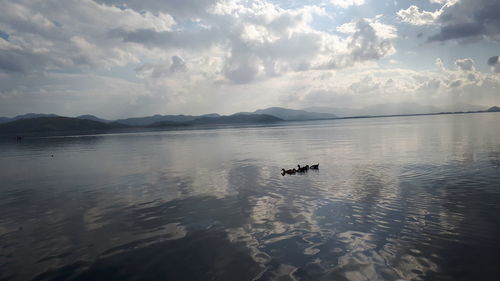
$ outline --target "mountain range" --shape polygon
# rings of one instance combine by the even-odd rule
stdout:
[[[43,116],[39,117],[18,119],[0,124],[0,134],[15,134],[19,135],[28,134],[41,134],[59,132],[99,132],[118,129],[151,128],[177,127],[181,126],[204,125],[237,124],[248,124],[278,122],[285,120],[266,114],[253,114],[245,115],[235,114],[228,116],[218,116],[211,115],[192,118],[187,118],[181,117],[175,118],[171,116],[167,118],[160,118],[159,116],[147,117],[136,119],[124,121],[119,120],[115,121],[95,121],[98,120],[104,120],[90,115],[86,115],[79,117]],[[163,121],[155,122],[158,120],[166,120],[164,119],[184,120],[182,121]],[[124,124],[128,122],[135,125]]]
[[[248,115],[246,114],[265,114],[274,116],[287,121],[299,121],[312,120],[325,119],[329,119],[338,118],[334,113],[315,112],[312,110],[307,111],[305,110],[299,110],[289,109],[278,107],[272,107],[265,109],[259,109],[253,112],[241,112],[236,114]]]
[[[500,108],[496,106],[488,108],[466,105],[458,105],[448,108],[455,110],[445,112],[443,109],[432,106],[424,106],[408,103],[404,104],[392,104],[376,105],[360,109],[349,109],[322,107],[312,107],[301,110],[273,107],[265,109],[259,109],[253,112],[241,112],[225,116],[214,113],[197,116],[191,115],[158,115],[112,120],[107,120],[91,115],[82,115],[75,117],[65,117],[52,114],[42,114],[30,113],[16,116],[12,118],[0,117],[0,134],[11,134],[40,133],[70,131],[96,131],[133,128],[158,128],[182,126],[225,124],[249,124],[288,121],[320,120],[340,118],[394,115],[406,115],[464,112],[499,112]]]
[[[459,112],[480,111],[484,111],[488,109],[487,107],[480,106],[461,103],[450,104],[450,105],[443,107],[421,105],[416,103],[389,103],[387,104],[378,104],[360,108],[346,108],[324,107],[310,107],[303,109],[305,110],[320,113],[333,113],[340,117],[369,116],[399,115],[425,114],[445,112]]]

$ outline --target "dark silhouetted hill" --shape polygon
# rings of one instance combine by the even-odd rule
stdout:
[[[28,113],[26,114],[18,115],[12,118],[4,117],[0,117],[0,124],[14,121],[18,120],[29,119],[44,117],[58,117],[58,115],[52,114],[48,114],[32,113]]]
[[[168,121],[162,121],[160,122],[154,123],[150,125],[144,126],[146,127],[155,128],[168,127],[181,126],[185,126],[189,125],[188,123],[184,123]]]
[[[126,126],[114,123],[107,124],[105,123],[89,120],[66,117],[40,117],[38,118],[22,119],[2,124],[0,124],[0,134],[14,134],[37,133],[51,132],[72,131],[80,131],[103,130],[127,127]]]
[[[213,113],[214,114],[200,115],[202,116],[182,115],[159,115],[159,114],[151,116],[131,118],[121,119],[115,121],[115,122],[131,126],[150,126],[156,123],[162,123],[166,124],[169,122],[184,123],[192,121],[198,118],[205,117],[217,117],[221,115]]]
[[[491,107],[486,111],[491,112],[500,112],[500,107],[494,106],[492,107]]]
[[[110,123],[111,121],[103,119],[100,118],[93,115],[87,114],[85,115],[81,115],[76,117],[76,118],[81,119],[90,120],[99,122],[104,123]]]

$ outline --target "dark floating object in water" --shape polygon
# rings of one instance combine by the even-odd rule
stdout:
[[[17,136],[16,138],[18,141],[23,139],[23,137],[21,136]]]
[[[282,175],[284,176],[286,174],[292,175],[296,173],[297,171],[295,168],[293,169],[287,169],[289,170],[282,169]]]
[[[300,165],[296,165],[298,166],[298,172],[303,173],[308,171],[309,169],[309,165],[307,165],[303,167],[300,166]]]
[[[298,169],[292,168],[294,169],[287,169],[289,170],[282,169],[282,173],[280,173],[284,176],[286,174],[292,175],[298,173],[304,173],[308,171],[310,169],[319,170],[319,162],[318,164],[312,165],[311,166],[307,165],[302,167],[299,165],[297,165]]]

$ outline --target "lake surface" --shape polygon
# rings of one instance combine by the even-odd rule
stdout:
[[[500,113],[469,114],[296,122],[265,127],[224,128],[125,134],[25,139],[0,142],[0,280],[407,280],[500,280]],[[303,174],[282,176],[279,170],[319,162],[321,169]]]

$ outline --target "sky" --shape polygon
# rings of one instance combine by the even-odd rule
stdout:
[[[315,106],[339,108],[357,108],[386,103],[414,103],[438,106],[460,103],[487,106],[500,105],[500,0],[400,0],[386,1],[364,0],[250,0],[0,0],[0,116],[13,116],[30,112],[51,113],[67,116],[91,114],[110,119],[158,114],[199,114],[214,113],[229,114],[274,106],[300,109]]]

